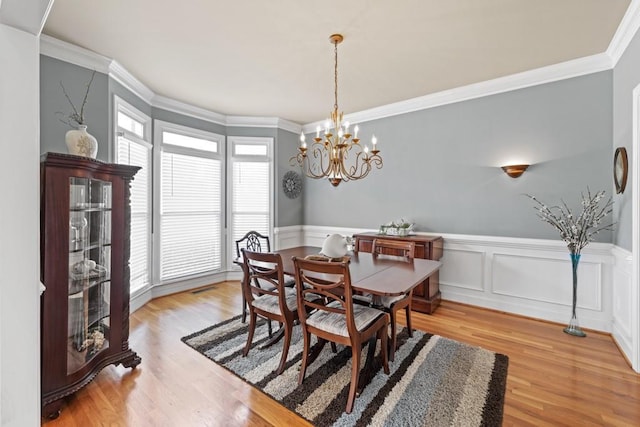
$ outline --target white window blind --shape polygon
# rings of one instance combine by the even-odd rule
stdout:
[[[209,153],[181,148],[175,150],[163,143],[163,150],[161,156],[161,213],[160,276],[161,280],[168,280],[215,271],[222,268],[222,216],[221,212],[222,200],[222,162],[220,158],[213,158]],[[175,135],[175,133],[162,131],[163,142],[165,134]]]
[[[235,257],[235,241],[241,238],[249,231],[253,230],[265,235],[269,236],[271,231],[272,205],[272,182],[271,178],[272,170],[272,158],[271,154],[272,138],[248,138],[230,137],[230,142],[232,146],[230,188],[230,239],[229,243],[230,251]]]
[[[238,240],[246,233],[251,230],[257,231],[265,235],[269,235],[270,205],[269,194],[269,164],[254,162],[233,162],[233,194],[232,219],[233,241]]]
[[[145,135],[144,128],[149,129],[150,119],[118,99],[116,100],[117,120],[116,127],[118,136],[116,146],[116,162],[121,164],[132,165],[141,167],[131,183],[130,260],[130,287],[133,292],[150,284],[151,226],[151,205],[150,201],[152,188],[151,181],[151,145],[144,139]],[[147,139],[150,132],[146,131]]]

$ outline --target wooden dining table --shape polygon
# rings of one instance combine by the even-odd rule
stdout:
[[[423,282],[441,268],[441,262],[432,260],[420,259],[413,259],[409,261],[396,259],[392,257],[380,257],[368,252],[350,252],[346,253],[349,260],[349,271],[351,278],[352,287],[355,291],[372,295],[374,305],[384,296],[395,296],[405,294]],[[273,251],[281,256],[284,274],[288,276],[295,276],[294,257],[302,258],[312,255],[319,255],[321,248],[310,246],[301,246]],[[375,374],[373,367],[373,362],[375,354],[376,340],[375,335],[368,344],[367,358],[360,375],[358,393],[369,383]]]
[[[352,288],[357,291],[379,297],[403,295],[424,281],[441,267],[441,262],[423,259],[414,259],[409,262],[388,257],[380,257],[368,252],[350,252],[346,253],[349,260],[349,269],[351,278]],[[303,258],[310,255],[318,255],[322,248],[310,246],[302,246],[278,250],[273,252],[281,255],[284,274],[293,277],[295,273],[293,257]]]

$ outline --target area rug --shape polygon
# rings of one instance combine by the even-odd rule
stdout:
[[[356,400],[351,414],[344,413],[350,380],[351,356],[349,347],[338,346],[338,353],[332,353],[330,346],[326,345],[319,357],[308,367],[305,379],[301,387],[297,384],[303,346],[300,327],[295,327],[285,371],[279,376],[275,374],[281,357],[282,341],[263,349],[259,348],[268,338],[266,323],[261,321],[256,329],[253,345],[247,357],[241,357],[247,336],[247,324],[242,324],[238,316],[182,338],[185,343],[317,426],[500,426],[502,421],[508,362],[507,356],[438,336],[418,331],[410,338],[404,329],[399,336],[400,347],[396,352],[395,361],[390,363],[390,375],[386,375],[381,368],[380,357],[376,357],[375,368],[377,372]],[[365,348],[361,365],[364,366]]]

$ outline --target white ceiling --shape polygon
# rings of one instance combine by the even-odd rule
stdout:
[[[339,46],[339,107],[347,114],[445,90],[600,53],[606,51],[631,0],[327,0],[314,2],[299,0],[180,0],[55,0],[44,28],[44,33],[116,60],[156,94],[225,115],[278,117],[302,124],[325,119],[333,106],[333,47],[328,40],[331,33],[342,33],[346,39]]]

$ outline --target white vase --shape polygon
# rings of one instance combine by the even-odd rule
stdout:
[[[65,139],[69,154],[83,156],[95,159],[98,151],[97,139],[86,131],[87,127],[86,125],[79,125],[78,129],[70,130],[66,133]]]

